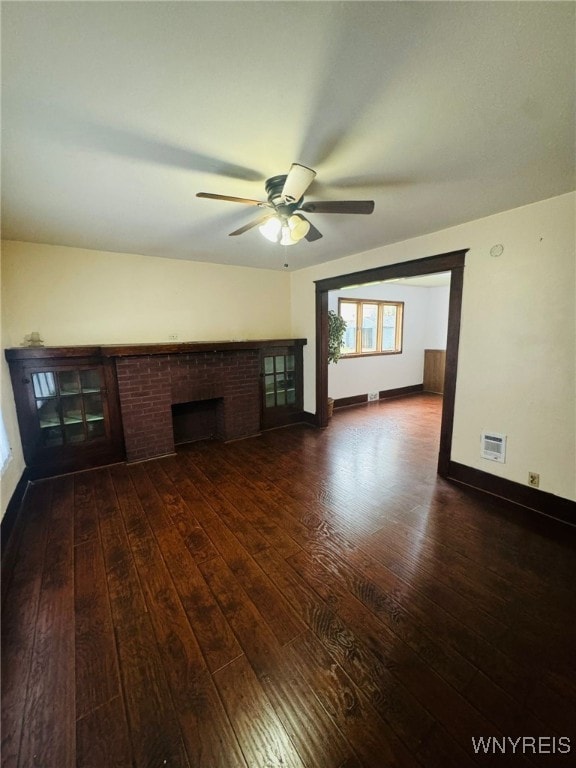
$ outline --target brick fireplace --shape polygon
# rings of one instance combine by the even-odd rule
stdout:
[[[116,357],[116,367],[127,460],[136,461],[173,453],[175,448],[172,405],[216,400],[219,404],[216,420],[216,438],[230,440],[257,434],[260,429],[260,349],[242,348],[244,343],[238,343],[239,349],[230,343],[231,348],[166,354],[151,353]]]
[[[10,371],[27,472],[32,480],[127,460],[133,462],[175,453],[175,444],[207,439],[227,441],[251,436],[265,430],[302,422],[315,424],[315,418],[303,409],[303,348],[307,339],[266,339],[239,341],[215,341],[167,343],[13,348],[4,351]],[[73,421],[41,419],[42,400],[37,395],[34,376],[49,374],[56,380],[61,378],[80,382],[81,393],[73,392],[66,405],[77,412],[66,417]],[[93,421],[101,428],[94,440],[67,441],[65,428],[80,425],[89,436]],[[54,413],[62,420],[63,405],[59,402]],[[53,432],[60,435],[59,442],[49,443]]]

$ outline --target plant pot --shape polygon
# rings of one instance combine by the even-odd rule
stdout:
[[[328,397],[327,402],[327,411],[328,419],[332,418],[334,406],[334,399],[330,397]]]

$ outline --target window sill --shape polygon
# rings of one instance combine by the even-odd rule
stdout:
[[[341,360],[368,357],[386,356],[402,354],[402,350],[396,350],[398,351],[374,352],[353,353],[347,354],[342,354],[339,359]]]

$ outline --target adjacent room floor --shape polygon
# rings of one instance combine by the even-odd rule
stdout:
[[[242,768],[358,768],[570,765],[576,748],[576,536],[573,528],[444,481],[436,476],[441,398],[420,395],[337,411],[325,431],[298,425],[229,444],[203,443],[185,447],[178,455],[133,465],[120,465],[36,483],[31,487],[6,560],[3,618],[3,768]],[[548,737],[549,754],[535,754],[529,739],[514,755],[494,750],[487,737]],[[563,753],[561,737],[571,739],[571,754]]]

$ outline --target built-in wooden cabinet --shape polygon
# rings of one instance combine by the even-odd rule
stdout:
[[[25,460],[32,478],[79,470],[123,460],[125,456],[115,374],[113,361],[100,357],[97,348],[84,347],[68,348],[27,348],[7,350],[6,356],[9,363]]]
[[[446,351],[438,349],[426,349],[424,359],[423,386],[424,391],[435,393],[443,394],[444,390],[445,367]]]
[[[301,343],[290,346],[261,349],[261,379],[262,383],[261,394],[261,428],[266,429],[290,424],[302,417],[303,407],[303,356]]]
[[[176,344],[124,345],[88,347],[23,347],[4,350],[10,369],[24,456],[31,480],[126,460],[135,461],[173,452],[179,436],[173,422],[173,411],[185,410],[187,420],[204,418],[208,402],[219,402],[215,430],[223,440],[254,435],[259,431],[293,423],[303,419],[303,338],[233,342],[187,342]],[[205,434],[195,428],[195,436]]]

